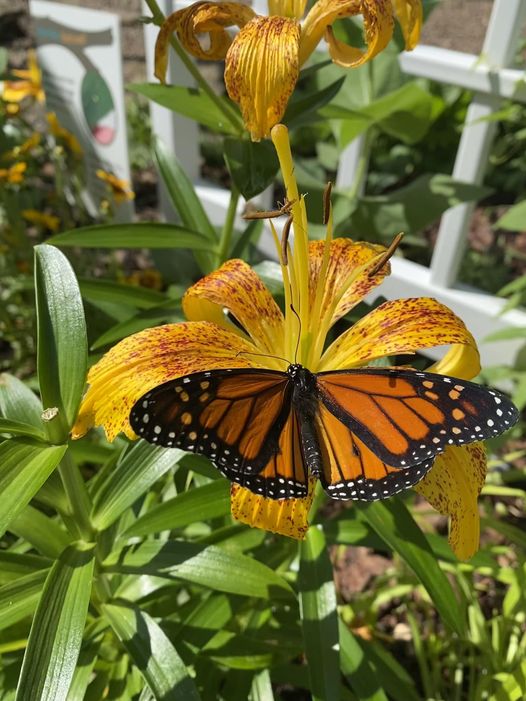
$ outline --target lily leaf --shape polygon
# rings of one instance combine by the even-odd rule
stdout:
[[[224,156],[228,169],[237,188],[246,200],[250,200],[262,192],[272,183],[279,168],[279,163],[273,145],[267,141],[257,142],[229,137],[224,140]]]
[[[168,86],[157,84],[143,83],[128,85],[127,88],[172,111],[189,118],[217,132],[224,134],[236,134],[237,130],[212,100],[201,89],[174,85]],[[231,103],[226,100],[218,98],[224,102],[228,109],[232,108]]]
[[[87,336],[82,302],[76,278],[69,262],[62,252],[52,246],[42,244],[35,247],[35,286],[36,290],[38,346],[37,355],[39,384],[44,408],[57,412],[55,416],[51,416],[47,424],[47,431],[56,443],[65,441],[75,420],[84,388],[87,369]]]
[[[73,676],[82,640],[90,596],[94,562],[94,547],[78,544],[68,548],[54,564],[47,578],[32,626],[22,666],[16,697],[16,701],[25,701],[36,698],[40,701],[65,701]]]
[[[24,508],[38,491],[56,467],[65,453],[68,446],[51,446],[45,447],[22,438],[14,438],[0,444],[0,518],[0,536],[4,533],[9,524]]]
[[[304,645],[308,663],[311,691],[313,699],[321,701],[340,698],[339,641],[336,593],[333,578],[333,570],[329,557],[323,531],[314,525],[308,530],[306,538],[300,545],[300,568],[298,582],[300,593],[300,606]]]
[[[210,250],[210,240],[201,233],[172,224],[138,222],[134,223],[107,225],[99,225],[80,228],[59,234],[48,239],[49,243],[61,247],[99,248],[106,249],[133,248],[165,249],[178,248],[187,248],[199,250]]]
[[[239,595],[266,598],[273,596],[290,596],[292,591],[288,583],[270,568],[252,558],[214,546],[206,546],[177,540],[171,541],[156,540],[123,548],[120,552],[114,550],[103,563],[106,571],[136,574],[150,574],[161,577],[180,579],[220,591]]]
[[[199,701],[200,697],[194,682],[179,655],[169,639],[158,625],[148,614],[136,607],[111,604],[104,604],[102,609],[109,622],[148,684],[157,699],[164,701]]]

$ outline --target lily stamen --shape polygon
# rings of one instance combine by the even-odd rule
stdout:
[[[382,254],[377,262],[367,273],[369,278],[373,277],[390,259],[394,254],[399,245],[403,239],[404,233],[402,232],[397,234],[387,249],[384,254]]]

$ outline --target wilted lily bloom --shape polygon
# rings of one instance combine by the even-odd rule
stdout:
[[[413,49],[418,40],[422,21],[421,0],[317,0],[301,24],[307,0],[269,0],[269,16],[259,16],[249,6],[236,2],[198,2],[169,16],[162,26],[156,45],[155,75],[164,83],[170,35],[175,31],[185,49],[196,58],[207,60],[225,60],[225,82],[229,97],[240,105],[246,127],[255,141],[268,136],[271,128],[281,120],[298,78],[300,69],[324,37],[327,41],[329,54],[334,62],[344,67],[356,67],[371,59],[385,48],[392,36],[395,12],[402,27],[407,49]],[[339,18],[363,16],[365,49],[348,45],[334,36],[333,25]],[[226,30],[234,25],[241,30],[233,40]],[[199,40],[199,35],[209,34],[208,46],[203,47]]]
[[[19,80],[13,80],[5,81],[3,85],[2,98],[5,102],[12,103],[19,103],[27,97],[34,97],[39,103],[44,103],[45,99],[45,94],[42,85],[42,75],[38,65],[35,50],[28,51],[28,69],[16,69],[11,72]]]
[[[130,410],[145,393],[167,381],[193,373],[225,368],[266,368],[283,371],[289,363],[299,363],[313,372],[361,368],[384,356],[411,354],[435,346],[452,345],[444,357],[428,370],[469,380],[479,372],[479,356],[474,339],[460,319],[449,308],[430,298],[403,299],[384,302],[328,345],[326,337],[333,326],[388,276],[390,251],[383,246],[332,238],[332,215],[327,201],[327,240],[308,242],[305,204],[297,189],[286,128],[278,124],[271,133],[280,160],[291,218],[281,243],[273,226],[284,283],[285,304],[283,312],[254,270],[241,260],[231,260],[190,287],[182,302],[187,321],[148,329],[122,340],[91,368],[88,378],[89,385],[72,436],[78,438],[94,425],[102,425],[110,441],[123,431],[130,438],[136,437],[129,423]],[[440,513],[450,515],[450,543],[459,557],[468,558],[478,548],[479,526],[477,499],[486,474],[486,457],[480,442],[464,447],[447,447],[416,488]],[[236,518],[252,525],[301,539],[308,526],[308,513],[313,494],[312,486],[305,498],[275,499],[260,496],[239,485],[232,486],[232,512]]]

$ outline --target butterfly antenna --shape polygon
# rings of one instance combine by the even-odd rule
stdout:
[[[255,352],[245,351],[240,351],[236,353],[236,357],[243,354],[270,358],[277,359],[284,362],[287,366],[290,364],[288,360],[280,356],[268,354],[264,354]]]
[[[297,357],[301,335],[301,319],[299,315],[295,309],[292,303],[291,302],[290,307],[291,310],[298,320],[299,324],[299,331],[298,335],[297,340],[294,357],[294,361],[296,364],[297,358]]]

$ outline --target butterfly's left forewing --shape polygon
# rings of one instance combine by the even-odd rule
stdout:
[[[460,445],[492,437],[510,428],[518,418],[518,411],[506,396],[470,382],[440,375],[403,369],[368,369],[318,373],[316,377],[319,397],[323,405],[346,426],[383,462],[391,466],[406,468],[433,458],[449,445]]]
[[[138,435],[155,444],[167,447],[177,447],[204,455],[211,459],[226,476],[237,481],[244,475],[255,474],[262,470],[278,448],[279,437],[289,415],[290,393],[287,377],[284,373],[251,369],[226,369],[196,373],[169,381],[149,391],[134,404],[130,416],[131,426]]]
[[[276,499],[307,496],[307,476],[301,452],[297,419],[291,404],[291,386],[286,373],[252,369],[227,369],[197,373],[172,380],[151,390],[138,400],[131,411],[130,420],[133,429],[138,435],[155,444],[167,447],[177,447],[207,456],[225,476],[258,494]]]

